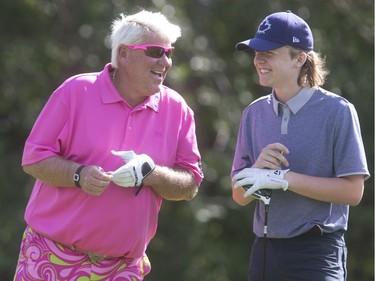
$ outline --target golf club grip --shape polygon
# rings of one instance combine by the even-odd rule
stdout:
[[[267,198],[271,197],[272,191],[271,189],[260,189],[256,191],[253,193],[259,196],[263,196]]]
[[[256,191],[255,190],[254,194],[265,196],[271,196],[272,190],[270,189],[260,189]],[[246,191],[252,187],[252,185],[248,184],[250,185],[244,185],[242,186]]]

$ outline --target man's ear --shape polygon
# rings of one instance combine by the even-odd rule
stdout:
[[[118,56],[121,60],[121,58],[126,58],[128,50],[128,48],[124,45],[123,44],[119,46],[118,49]]]
[[[302,67],[306,61],[307,59],[307,55],[308,57],[307,53],[303,52],[299,52],[297,59],[297,63],[299,67]]]

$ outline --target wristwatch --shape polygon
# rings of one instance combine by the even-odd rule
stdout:
[[[76,187],[81,188],[80,183],[79,185],[80,178],[80,174],[81,170],[86,166],[82,165],[79,167],[78,168],[73,176],[73,180]]]

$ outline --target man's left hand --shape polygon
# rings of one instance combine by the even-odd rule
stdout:
[[[284,178],[284,174],[288,172],[290,169],[284,170],[276,170],[253,168],[245,168],[233,177],[232,181],[234,182],[233,188],[237,189],[235,188],[246,186],[251,186],[244,194],[245,198],[252,195],[255,192],[260,189],[283,189],[284,191],[288,189],[288,182]]]
[[[126,164],[114,171],[112,181],[118,185],[124,187],[143,186],[143,179],[151,173],[155,169],[155,164],[151,157],[145,154],[138,155],[133,151],[115,151],[111,150],[112,154],[120,157],[124,160]]]

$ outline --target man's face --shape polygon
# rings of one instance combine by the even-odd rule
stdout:
[[[159,92],[168,71],[172,65],[172,58],[168,58],[165,53],[159,58],[150,57],[146,55],[144,50],[140,49],[132,49],[122,44],[120,51],[119,65],[121,74],[121,80],[123,93],[125,93],[125,99],[130,103],[138,103],[143,101],[147,97]],[[159,36],[154,37],[154,36],[147,39],[143,44],[153,44],[162,46],[167,48],[171,46],[171,41]]]

